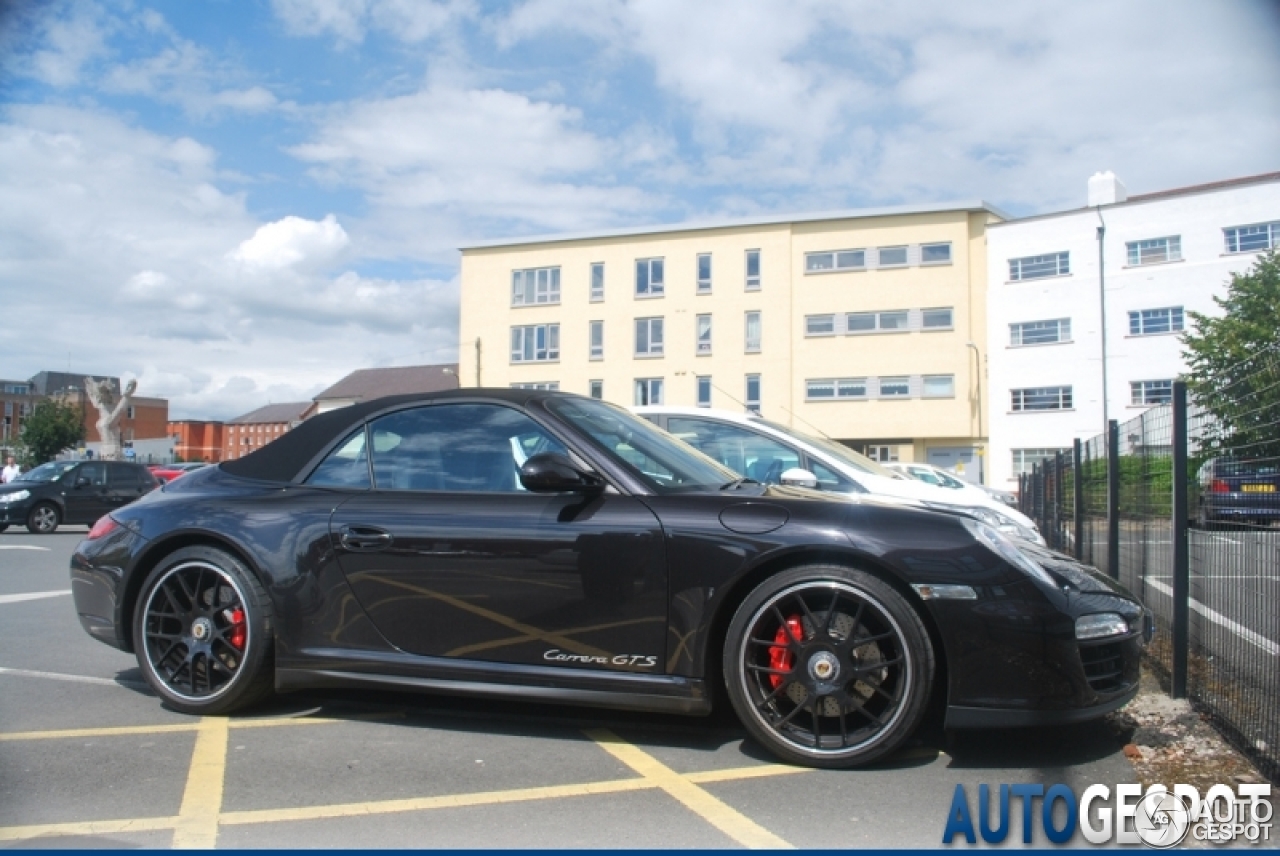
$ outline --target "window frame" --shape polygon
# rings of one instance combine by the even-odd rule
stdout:
[[[891,269],[909,267],[911,260],[910,245],[889,245],[876,248],[876,267],[879,269]],[[897,253],[899,250],[902,255],[902,262],[885,262],[885,252]]]
[[[748,413],[760,415],[762,407],[762,377],[760,373],[749,373],[744,376],[744,405]],[[754,396],[751,390],[754,383]]]
[[[1148,407],[1170,404],[1172,400],[1173,379],[1156,379],[1154,380],[1146,380],[1130,381],[1131,400],[1129,406]],[[1158,392],[1153,401],[1151,392]]]
[[[762,289],[761,249],[747,249],[744,256],[744,291],[758,291]]]
[[[560,265],[535,268],[512,269],[511,308],[522,308],[532,306],[559,305],[561,301],[561,286]],[[532,292],[533,300],[524,299],[530,287],[527,283],[519,291],[521,299],[517,300],[517,279],[529,280],[529,275],[533,275]],[[543,296],[540,292],[539,274],[547,272],[545,299],[539,299]]]
[[[1029,281],[1047,278],[1063,277],[1071,275],[1070,262],[1070,250],[1065,251],[1056,251],[1039,255],[1011,258],[1007,260],[1009,271],[1009,282]],[[1033,266],[1033,272],[1028,274],[1024,268]],[[1052,259],[1053,270],[1049,272],[1047,267],[1050,263]]]
[[[1148,309],[1128,310],[1129,337],[1141,337],[1176,334],[1181,333],[1185,330],[1185,306],[1167,306]],[[1165,313],[1166,329],[1149,329],[1159,317],[1154,313]]]
[[[946,241],[944,242],[935,242],[923,243],[919,245],[920,260],[919,264],[922,266],[942,266],[954,264],[954,258],[952,250],[952,242]],[[946,247],[946,258],[942,259],[928,260],[926,257],[928,250],[942,247]]]
[[[1074,398],[1073,385],[1064,385],[1010,389],[1010,413],[1027,413],[1064,412],[1074,410]],[[1028,400],[1037,397],[1045,399],[1051,394],[1056,396],[1056,406],[1028,406]]]
[[[698,253],[695,258],[695,294],[712,294],[712,280],[713,274],[712,253]],[[703,277],[703,265],[704,259],[706,264],[706,275]]]
[[[605,262],[594,262],[590,264],[589,283],[589,302],[602,302],[605,298]]]
[[[1262,252],[1280,246],[1280,221],[1265,222],[1227,227],[1223,227],[1225,254],[1234,255],[1247,253]],[[1246,230],[1255,230],[1252,234],[1260,234],[1257,230],[1265,230],[1265,245],[1254,247],[1240,248],[1242,234]],[[1243,237],[1251,237],[1250,234]],[[1233,248],[1233,236],[1235,245]]]
[[[649,359],[663,357],[665,353],[665,331],[664,316],[648,316],[634,319],[634,356],[638,359]],[[641,351],[641,334],[642,324],[645,330],[644,338],[646,342],[646,349]],[[656,345],[653,336],[655,328],[658,332]]]
[[[708,408],[712,406],[712,393],[713,387],[712,380],[710,375],[699,375],[695,377],[695,402],[697,407]],[[704,395],[704,386],[705,388],[705,398]]]
[[[636,275],[634,296],[638,299],[650,299],[662,297],[665,293],[665,257],[647,257],[636,259]],[[644,288],[641,287],[641,266],[644,266]],[[653,277],[655,266],[658,272],[658,278],[656,282]]]
[[[711,313],[700,313],[695,316],[695,355],[700,356],[710,356],[713,352],[713,325]]]
[[[749,310],[744,312],[744,353],[750,354],[761,353],[763,336],[762,323],[762,310]],[[753,315],[756,327],[754,342],[751,334]]]
[[[664,404],[664,379],[659,377],[634,378],[633,390],[635,406],[658,405]],[[643,387],[645,400],[641,401],[641,391]]]
[[[1169,263],[1182,261],[1180,234],[1126,242],[1126,267],[1137,267]],[[1153,249],[1163,242],[1163,252],[1162,257],[1147,258],[1145,252]]]
[[[603,400],[603,386],[604,382],[603,379],[590,379],[588,382],[588,397],[598,400]]]
[[[591,320],[589,323],[589,335],[588,339],[589,347],[589,361],[599,361],[604,359],[604,320]]]
[[[1047,345],[1067,344],[1072,342],[1071,319],[1067,318],[1048,319],[1009,323],[1009,348],[1035,347]],[[1050,341],[1025,342],[1026,332],[1025,328],[1035,325],[1055,324],[1058,338]],[[1017,341],[1015,341],[1015,330],[1019,331],[1016,336]]]
[[[509,351],[511,364],[547,363],[558,362],[560,358],[559,322],[527,325],[512,325],[511,330],[511,345]],[[522,339],[518,357],[515,341],[518,330]],[[545,345],[540,349],[538,345],[538,331],[542,331]],[[532,333],[533,345],[526,348],[524,342]],[[527,359],[522,356],[526,352],[532,352],[533,356]],[[540,350],[546,351],[546,356],[539,358],[538,354]]]

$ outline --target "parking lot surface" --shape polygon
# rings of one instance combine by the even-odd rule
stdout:
[[[853,771],[817,771],[777,764],[728,717],[692,718],[420,695],[331,692],[284,695],[245,716],[196,718],[166,710],[146,688],[133,657],[92,640],[79,628],[69,592],[68,560],[84,529],[72,526],[47,537],[11,530],[0,535],[0,847],[384,848],[831,848],[939,846],[956,784],[974,793],[980,783],[1064,783],[1073,788],[1136,781],[1118,739],[1104,723],[1045,730],[944,734],[935,720],[922,729],[917,740],[883,763]]]

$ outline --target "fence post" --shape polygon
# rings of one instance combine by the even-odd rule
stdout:
[[[1115,579],[1119,580],[1119,508],[1120,486],[1119,443],[1119,424],[1117,420],[1108,420],[1107,452],[1107,472],[1108,494],[1107,508],[1108,528],[1107,545],[1108,575]]]
[[[1064,488],[1065,460],[1062,452],[1055,452],[1055,466],[1053,508],[1054,549],[1062,549],[1065,538],[1065,526],[1062,518],[1064,509]]]
[[[1073,510],[1075,557],[1080,560],[1084,560],[1084,519],[1084,502],[1082,470],[1082,444],[1080,439],[1076,438],[1073,442]]]
[[[1189,557],[1188,504],[1188,462],[1187,388],[1185,381],[1175,381],[1173,385],[1172,412],[1172,492],[1173,605],[1172,628],[1173,641],[1171,687],[1171,697],[1177,699],[1186,697],[1189,653]]]

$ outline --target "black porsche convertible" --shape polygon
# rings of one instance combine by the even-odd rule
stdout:
[[[96,639],[136,654],[143,674],[167,705],[191,714],[223,714],[249,707],[274,691],[329,687],[417,690],[698,714],[725,694],[750,734],[786,761],[825,767],[863,765],[892,751],[916,729],[934,693],[945,700],[948,729],[1068,723],[1097,717],[1126,703],[1137,691],[1139,654],[1152,625],[1141,603],[1112,580],[1059,554],[1011,540],[978,520],[878,501],[745,480],[639,417],[599,400],[546,391],[463,389],[428,395],[385,398],[318,415],[259,451],[185,476],[98,521],[71,559],[74,599],[82,625]]]

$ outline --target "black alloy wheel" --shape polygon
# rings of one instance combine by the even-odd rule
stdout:
[[[36,534],[51,534],[57,529],[61,521],[61,515],[57,506],[49,502],[39,502],[29,512],[26,525],[30,532]]]
[[[138,662],[149,684],[170,706],[183,712],[203,715],[227,713],[253,704],[271,693],[273,686],[273,621],[270,601],[256,577],[236,558],[221,550],[200,546],[181,549],[164,560],[148,575],[134,613],[134,641]]]
[[[915,729],[924,715],[934,672],[934,654],[921,619],[899,593],[878,578],[864,572],[836,566],[808,566],[789,570],[765,581],[746,598],[730,624],[723,660],[727,688],[738,717],[757,740],[783,759],[808,766],[844,768],[868,763],[895,750]]]

